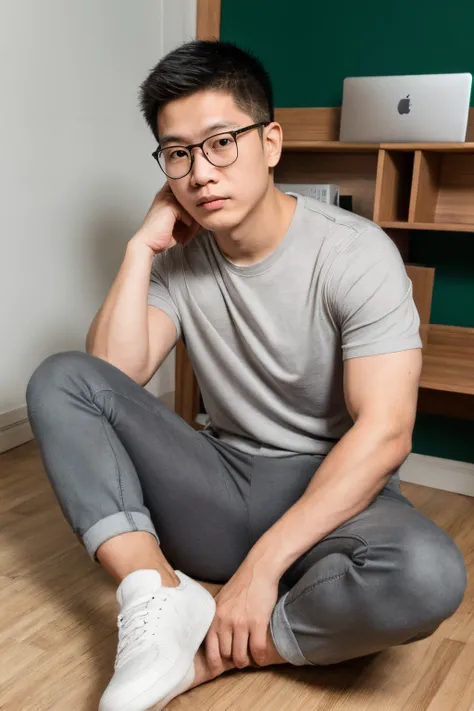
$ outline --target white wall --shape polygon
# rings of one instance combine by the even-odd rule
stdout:
[[[47,355],[61,350],[84,349],[85,337],[91,320],[104,299],[123,258],[125,245],[141,222],[163,178],[150,155],[156,144],[138,109],[137,91],[140,83],[165,52],[195,36],[195,0],[67,0],[2,0],[0,7],[0,86],[1,90],[0,135],[1,146],[0,183],[0,427],[14,423],[18,414],[24,416],[25,388],[32,371]],[[154,391],[159,395],[174,389],[174,356],[169,358],[152,382]]]

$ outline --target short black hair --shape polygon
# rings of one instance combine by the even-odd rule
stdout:
[[[252,117],[255,123],[262,121],[274,121],[273,91],[270,78],[261,61],[250,52],[242,50],[233,43],[216,40],[194,40],[180,46],[163,57],[140,86],[139,95],[140,108],[149,127],[158,142],[158,131],[157,120],[160,109],[173,100],[186,97],[202,90],[215,90],[226,91],[232,95],[237,106]]]

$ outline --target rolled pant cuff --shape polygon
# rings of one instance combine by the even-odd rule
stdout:
[[[311,665],[311,662],[304,657],[298,645],[294,634],[290,626],[284,607],[285,601],[288,593],[279,599],[273,611],[270,623],[271,634],[276,648],[279,654],[291,664],[298,666]]]
[[[118,535],[125,533],[139,531],[144,531],[152,534],[159,544],[159,539],[154,527],[150,519],[147,515],[140,512],[118,512],[100,520],[90,528],[86,532],[83,537],[83,542],[91,558],[96,561],[96,553],[99,547],[108,540]]]

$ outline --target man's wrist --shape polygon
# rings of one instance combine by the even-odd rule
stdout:
[[[267,537],[266,533],[259,541],[258,541],[247,555],[246,562],[254,571],[263,577],[278,584],[279,581],[286,569],[282,560],[276,551],[275,547]]]
[[[126,246],[126,253],[135,256],[140,256],[140,258],[147,258],[151,263],[156,255],[153,250],[146,244],[142,240],[137,239],[137,234],[131,239],[130,239]]]

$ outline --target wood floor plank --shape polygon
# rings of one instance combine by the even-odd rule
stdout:
[[[65,711],[70,708],[76,711],[92,711],[97,709],[100,696],[111,674],[110,664],[115,652],[115,641],[112,636],[102,640],[97,646],[83,654],[69,653],[68,648],[56,649],[44,654],[19,675],[17,681],[11,680],[2,686],[0,696],[0,708],[4,711]]]
[[[463,643],[443,638],[435,655],[431,660],[410,696],[405,703],[404,711],[417,711],[420,709],[427,709],[429,705],[438,691],[445,677],[462,652],[464,646]]]
[[[465,646],[461,653],[441,683],[437,692],[428,707],[426,711],[445,711],[450,708],[454,708],[458,711],[472,711],[474,704],[474,643],[463,645]]]
[[[0,644],[0,658],[3,662],[0,666],[0,689],[4,688],[5,684],[10,680],[20,676],[33,664],[37,664],[40,657],[45,655],[45,651],[30,644],[22,643],[10,638],[5,638]]]
[[[397,711],[405,708],[408,699],[427,670],[432,660],[436,655],[442,640],[435,635],[428,639],[409,645],[392,648],[371,657],[370,662],[364,672],[346,693],[344,697],[337,699],[331,708],[335,711],[381,711]]]

